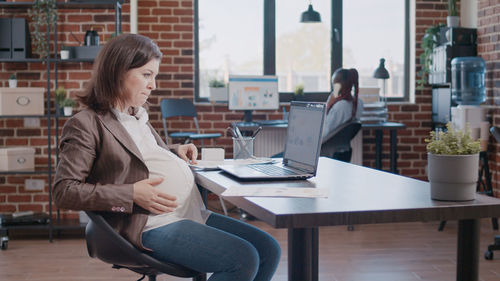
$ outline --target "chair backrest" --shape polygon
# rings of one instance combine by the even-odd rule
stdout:
[[[128,268],[137,272],[142,271],[139,269],[143,268],[145,272],[152,272],[164,273],[175,276],[182,277],[194,277],[201,274],[197,272],[182,266],[160,261],[135,248],[132,244],[116,232],[107,222],[102,215],[95,212],[86,211],[90,219],[86,227],[86,239],[89,256],[96,258],[108,263],[122,267]]]
[[[168,131],[166,123],[166,118],[175,117],[192,117],[196,128],[196,133],[200,134],[200,130],[197,118],[197,114],[196,109],[192,101],[187,99],[163,99],[160,104],[162,117],[163,129],[164,129],[166,142],[168,143]]]
[[[350,142],[356,135],[361,128],[361,122],[358,120],[353,120],[348,122],[329,134],[325,137],[321,147],[320,155],[332,158],[334,153],[351,151]]]
[[[490,128],[490,132],[498,143],[500,143],[500,128],[495,126],[493,126]]]

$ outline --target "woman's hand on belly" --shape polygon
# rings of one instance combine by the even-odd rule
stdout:
[[[177,206],[176,197],[160,191],[160,190],[154,187],[159,184],[163,181],[163,178],[153,178],[136,182],[133,186],[133,201],[138,205],[154,214],[160,214],[168,212],[172,212]]]

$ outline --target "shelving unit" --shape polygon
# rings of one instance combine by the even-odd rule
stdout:
[[[51,141],[52,117],[55,121],[56,141],[55,155],[59,155],[57,145],[59,141],[58,130],[59,132],[59,114],[52,114],[50,109],[51,103],[51,99],[50,95],[51,89],[51,72],[54,71],[54,80],[56,89],[58,86],[58,64],[70,63],[93,62],[93,59],[79,59],[75,58],[62,60],[57,58],[58,44],[57,40],[54,41],[54,53],[50,57],[43,59],[35,58],[13,59],[0,59],[1,63],[16,63],[20,62],[27,63],[46,63],[47,83],[46,115],[13,116],[11,115],[0,116],[0,118],[46,118],[48,132],[47,136],[48,142],[47,147],[48,151],[47,153],[48,163],[47,167],[33,171],[0,171],[0,175],[18,174],[19,175],[47,175],[48,179],[49,215],[49,223],[45,225],[41,224],[37,225],[0,226],[0,238],[2,245],[2,250],[7,249],[8,233],[9,229],[46,229],[49,233],[49,241],[53,241],[53,234],[54,230],[80,229],[85,228],[85,224],[81,224],[74,221],[60,219],[60,213],[58,208],[57,213],[56,220],[52,220],[52,176],[55,172],[52,166],[52,156],[53,150],[51,146]],[[122,6],[123,0],[117,0],[113,1],[105,0],[99,1],[71,2],[57,2],[57,9],[115,9],[115,33],[118,34],[122,32]],[[0,2],[0,9],[28,9],[33,6],[33,2]],[[58,38],[57,33],[57,22],[53,31],[54,38]],[[50,38],[51,30],[47,30],[47,38]]]

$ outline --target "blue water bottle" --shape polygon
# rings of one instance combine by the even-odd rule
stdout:
[[[457,104],[464,105],[478,105],[482,103],[486,100],[485,87],[485,61],[480,57],[458,57],[451,60],[451,88],[452,98]]]

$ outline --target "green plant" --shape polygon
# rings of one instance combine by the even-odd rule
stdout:
[[[9,80],[16,80],[17,79],[15,74],[11,74],[9,78]]]
[[[209,87],[212,88],[221,88],[225,87],[225,85],[224,81],[215,79],[213,79],[209,81]]]
[[[64,87],[60,86],[54,91],[55,95],[55,101],[61,108],[63,103],[66,98],[66,91]]]
[[[436,134],[436,132],[432,131],[430,133],[430,138],[424,141],[428,143],[427,146],[427,151],[433,154],[456,155],[464,155],[475,154],[480,152],[480,141],[474,141],[470,135],[470,130],[468,126],[466,127],[465,132],[461,130],[457,130],[453,127],[450,121],[446,126],[447,130],[446,132],[442,131]]]
[[[50,48],[49,43],[47,37],[46,29],[54,30],[57,19],[57,13],[56,0],[35,0],[32,8],[28,10],[28,15],[32,18],[31,24],[33,28],[33,31],[31,35],[35,48],[35,52],[39,54],[41,58],[46,58],[49,56]]]
[[[75,105],[75,101],[71,98],[66,98],[63,102],[62,100],[61,107],[73,107]]]
[[[421,48],[424,50],[420,56],[420,60],[421,70],[417,73],[419,77],[417,83],[419,89],[422,89],[427,82],[427,77],[430,72],[430,68],[432,63],[432,54],[435,47],[439,44],[440,40],[440,29],[445,26],[442,22],[438,24],[430,27],[426,29],[425,33],[421,40]]]
[[[64,44],[61,44],[60,50],[69,50],[69,47]]]
[[[304,93],[304,84],[301,83],[301,84],[296,85],[294,92],[295,95],[303,95]]]
[[[458,16],[457,4],[457,0],[448,0],[448,16]]]

